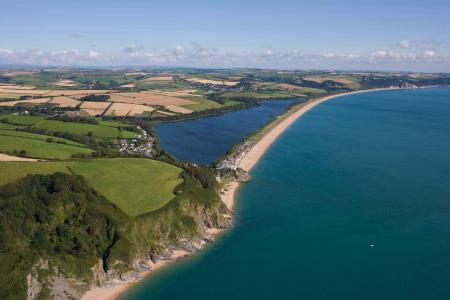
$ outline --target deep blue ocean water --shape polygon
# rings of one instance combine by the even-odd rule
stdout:
[[[237,200],[236,215],[236,226],[222,236],[206,250],[190,259],[163,269],[137,285],[121,298],[126,300],[161,299],[359,299],[421,299],[450,300],[450,88],[435,89],[384,91],[341,97],[319,105],[293,124],[272,146],[251,173],[253,180],[241,186]]]
[[[274,117],[282,114],[290,105],[296,101],[304,101],[303,98],[296,99],[271,101],[270,100],[260,101],[260,106],[234,112],[225,113],[224,115],[178,122],[160,124],[156,130],[162,146],[164,150],[173,155],[178,159],[192,161],[196,163],[208,165],[224,155],[230,149],[232,145],[240,143],[245,137],[264,125],[270,122]]]

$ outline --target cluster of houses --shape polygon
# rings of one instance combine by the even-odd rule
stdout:
[[[226,156],[223,160],[218,163],[216,168],[219,170],[224,169],[238,170],[241,161],[249,151],[250,151],[254,144],[254,141],[246,141],[241,145],[230,155]]]
[[[140,132],[135,138],[131,139],[120,139],[118,142],[119,152],[134,155],[139,155],[147,157],[152,157],[152,152],[154,144],[154,138],[143,129],[139,126],[137,128]]]

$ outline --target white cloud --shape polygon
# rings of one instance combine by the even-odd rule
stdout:
[[[382,50],[372,53],[372,57],[375,59],[380,58],[385,58],[388,54],[388,52]]]
[[[8,49],[1,49],[0,47],[0,55],[8,55],[13,54],[13,51],[12,51]]]
[[[88,57],[91,58],[97,58],[99,55],[99,53],[95,51],[89,51],[88,53]]]
[[[423,53],[424,58],[427,59],[431,59],[431,58],[435,57],[436,54],[435,51],[431,50],[425,50]]]
[[[410,44],[408,40],[402,40],[399,42],[399,46],[402,48],[409,48],[410,46]]]
[[[175,56],[180,56],[184,53],[184,49],[183,46],[178,45],[173,49],[172,49],[171,53]]]
[[[444,71],[450,69],[450,55],[439,54],[433,50],[429,49],[418,53],[399,51],[379,50],[369,54],[345,53],[330,52],[325,54],[316,54],[306,53],[298,49],[281,50],[274,48],[268,48],[253,52],[223,52],[217,49],[198,44],[185,45],[179,45],[169,49],[159,49],[145,50],[142,46],[131,44],[116,54],[106,54],[91,50],[84,52],[77,49],[72,49],[53,51],[45,51],[40,49],[17,51],[0,48],[0,64],[44,65],[59,66],[149,66],[153,65],[168,66],[217,67],[249,67],[299,69],[307,68],[338,69],[388,69],[397,70],[397,68],[414,70],[432,68]]]

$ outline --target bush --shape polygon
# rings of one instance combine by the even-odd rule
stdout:
[[[82,101],[102,102],[107,102],[110,97],[109,95],[99,95],[91,94],[86,96],[85,96],[80,99]]]

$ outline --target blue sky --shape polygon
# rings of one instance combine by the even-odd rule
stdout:
[[[0,15],[0,64],[89,65],[119,66],[124,65],[157,65],[211,67],[246,67],[398,70],[450,71],[450,1],[389,1],[385,0],[371,1],[334,1],[326,0],[304,1],[234,1],[126,1],[82,0],[74,1],[28,0],[2,0]]]

